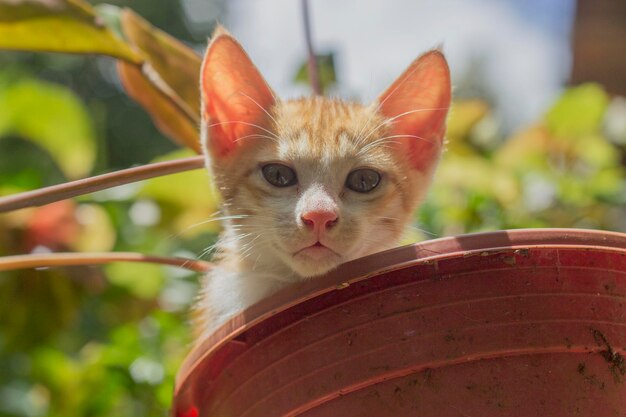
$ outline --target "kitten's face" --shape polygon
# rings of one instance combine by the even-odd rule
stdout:
[[[248,265],[276,266],[278,270],[290,270],[303,277],[319,275],[346,261],[391,247],[396,244],[413,211],[425,192],[440,151],[446,112],[449,105],[449,82],[445,61],[421,76],[432,84],[432,77],[443,77],[442,85],[427,91],[426,98],[415,94],[415,75],[425,68],[410,69],[374,104],[366,106],[321,98],[314,98],[283,102],[276,99],[236,41],[226,33],[219,33],[210,46],[203,67],[203,140],[215,180],[224,200],[224,212],[233,218],[227,225],[226,244],[239,253]],[[408,91],[398,92],[398,83]]]
[[[381,139],[388,133],[385,121],[370,108],[317,98],[281,103],[273,108],[272,138],[262,138],[239,156],[235,166],[230,166],[218,180],[221,184],[229,215],[244,216],[233,221],[244,242],[251,242],[250,257],[275,257],[301,276],[319,275],[343,262],[390,247],[396,243],[421,191],[425,189],[421,176],[406,176],[410,168],[393,147]]]

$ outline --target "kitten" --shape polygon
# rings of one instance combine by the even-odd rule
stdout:
[[[324,97],[315,97],[284,101],[277,98],[237,41],[221,27],[214,34],[204,58],[201,72],[202,114],[202,143],[210,171],[223,200],[224,231],[218,243],[214,269],[206,275],[196,310],[196,334],[206,334],[231,316],[289,283],[323,274],[347,261],[390,248],[397,244],[417,205],[425,194],[441,152],[447,113],[452,99],[448,66],[441,51],[430,51],[418,58],[375,102],[368,106]]]

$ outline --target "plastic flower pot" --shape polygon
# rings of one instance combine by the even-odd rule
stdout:
[[[291,286],[243,312],[193,348],[178,374],[173,409],[175,417],[265,417],[278,416],[337,417],[434,416],[438,417],[541,416],[626,416],[626,302],[626,234],[594,231],[543,229],[505,231],[445,238],[395,249],[346,264],[327,276]]]

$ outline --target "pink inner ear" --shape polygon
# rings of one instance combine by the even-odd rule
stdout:
[[[266,129],[271,128],[268,114],[275,101],[271,90],[240,45],[229,34],[218,34],[211,44],[205,56],[202,69],[201,86],[204,106],[203,111],[203,119],[208,129],[208,147],[215,156],[226,156],[237,148],[251,142],[253,135],[267,135]]]
[[[423,55],[413,62],[409,67],[378,99],[380,112],[388,119],[392,119],[391,135],[400,137],[392,138],[401,143],[404,150],[408,153],[411,163],[416,169],[427,170],[437,161],[445,133],[445,126],[447,115],[451,100],[451,87],[449,70],[444,56],[438,51],[432,51]]]

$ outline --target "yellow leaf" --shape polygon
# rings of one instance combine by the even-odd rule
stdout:
[[[0,49],[32,51],[60,52],[65,53],[104,54],[136,64],[140,64],[143,60],[140,54],[135,51],[127,44],[116,36],[98,17],[90,5],[82,0],[39,0],[17,1],[0,0]]]
[[[486,102],[476,99],[470,100],[458,100],[453,103],[447,127],[447,133],[448,137],[461,138],[467,135],[472,127],[489,112],[489,108]]]
[[[471,155],[475,153],[467,143],[467,139],[472,128],[484,117],[489,113],[489,107],[484,101],[476,99],[471,100],[458,100],[453,103],[448,120],[446,132],[446,136],[448,143],[447,147],[449,152],[460,155]]]

